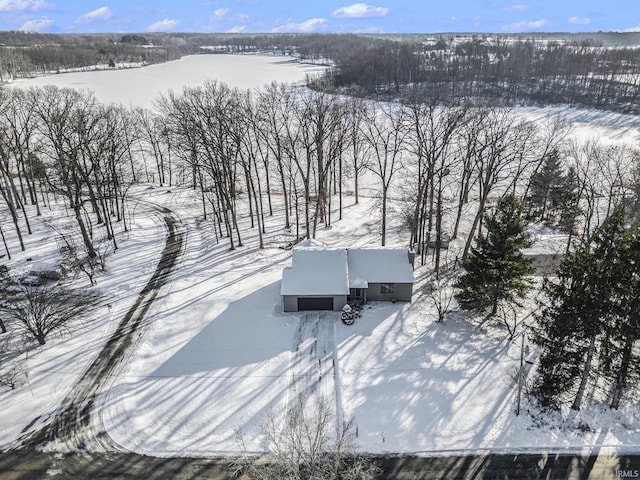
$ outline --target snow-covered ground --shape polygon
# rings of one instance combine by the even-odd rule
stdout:
[[[191,191],[173,188],[139,188],[136,195],[156,204],[170,207],[186,222],[187,246],[169,287],[150,310],[139,340],[114,378],[110,391],[96,400],[96,411],[113,440],[123,448],[153,455],[214,455],[238,452],[236,432],[241,429],[249,450],[262,449],[259,426],[269,412],[290,404],[303,392],[319,392],[333,400],[346,417],[354,416],[360,449],[371,452],[441,452],[480,450],[514,451],[539,448],[580,449],[594,445],[629,449],[640,444],[640,419],[636,408],[612,412],[584,411],[562,428],[557,420],[537,429],[525,398],[523,415],[515,417],[515,373],[519,364],[520,340],[510,341],[505,328],[452,312],[443,323],[436,323],[429,298],[424,293],[428,270],[419,266],[413,304],[370,303],[353,326],[342,325],[337,314],[282,313],[279,289],[282,268],[289,265],[291,252],[277,247],[287,243],[280,214],[268,222],[267,249],[258,251],[255,230],[245,236],[245,246],[229,253],[227,241],[216,243],[211,224],[198,219],[199,198]],[[111,310],[97,311],[91,324],[63,338],[54,337],[49,347],[32,351],[27,366],[30,382],[16,391],[0,393],[5,410],[0,444],[7,445],[37,413],[50,413],[107,336],[152,270],[163,240],[161,219],[145,216],[142,202],[133,218],[136,227],[113,258],[107,275],[100,278],[98,287],[113,298]],[[355,234],[361,245],[378,243],[378,234],[361,220],[371,217],[373,199],[365,197],[361,205],[352,205],[353,198],[346,199],[345,219],[319,231],[319,239],[330,245],[344,245]],[[403,237],[392,224],[391,244],[403,245]],[[587,424],[593,429],[588,433],[576,427]],[[533,349],[526,358],[536,358]]]
[[[487,450],[516,451],[532,449],[580,450],[596,447],[635,450],[640,447],[640,409],[633,403],[616,412],[593,408],[577,413],[562,412],[557,419],[538,416],[524,397],[522,416],[515,417],[516,391],[515,375],[520,360],[520,338],[510,341],[505,328],[452,312],[442,324],[435,321],[432,303],[424,288],[429,283],[428,267],[417,267],[413,303],[370,303],[353,326],[342,325],[337,314],[282,313],[279,290],[282,269],[290,264],[291,252],[277,247],[286,245],[293,236],[284,231],[281,207],[267,225],[267,249],[258,251],[256,230],[248,230],[246,214],[242,222],[245,246],[230,252],[225,238],[218,243],[211,223],[201,220],[199,198],[190,190],[138,187],[134,196],[172,209],[186,223],[186,247],[171,281],[150,310],[138,340],[114,377],[108,393],[96,399],[95,409],[110,436],[124,449],[155,455],[212,455],[238,452],[236,432],[241,429],[249,450],[262,450],[259,428],[269,411],[292,403],[302,391],[320,392],[330,397],[346,417],[354,417],[360,449],[370,452],[441,452]],[[30,380],[14,391],[0,390],[0,449],[10,444],[36,416],[50,414],[112,331],[154,269],[164,241],[164,223],[140,202],[132,217],[133,229],[110,260],[108,273],[100,277],[97,288],[113,300],[71,335],[52,337],[46,347],[31,350],[24,366]],[[344,219],[318,231],[318,239],[330,245],[378,245],[379,239],[376,200],[365,193],[359,206],[346,197]],[[622,141],[638,141],[638,120],[622,114],[559,109],[522,109],[522,114],[539,121],[553,115],[566,115],[585,137],[592,132]],[[178,83],[169,88],[156,74],[146,78],[155,85],[146,92],[128,92],[128,101],[117,92],[126,90],[101,78],[110,74],[143,75],[146,69],[89,73],[101,79],[90,86],[97,91],[99,82],[107,82],[104,101],[128,103],[134,99],[143,107],[160,91],[202,81],[191,77],[186,69],[166,73]],[[17,255],[10,267],[23,269],[28,255],[45,261],[52,252],[43,246],[49,232],[42,228],[31,238],[27,253]],[[392,220],[388,233],[388,245],[404,246],[408,235]],[[536,252],[545,253],[546,230],[538,230]],[[536,351],[531,347],[526,358],[535,361]],[[562,237],[551,243],[562,247]],[[198,62],[210,57],[191,57]]]
[[[13,84],[18,87],[42,86],[51,84],[60,87],[89,90],[94,92],[98,100],[104,103],[112,103],[152,109],[154,100],[170,91],[180,92],[184,86],[197,86],[208,80],[218,80],[242,89],[250,89],[274,82],[297,83],[303,82],[307,74],[314,75],[321,73],[326,67],[300,63],[287,57],[255,55],[202,54],[184,57],[178,60],[147,66],[142,68],[102,71],[78,72],[16,80]]]
[[[563,120],[570,129],[568,138],[581,142],[589,140],[599,140],[605,144],[620,143],[631,145],[637,145],[640,141],[640,120],[637,115],[626,114],[592,109],[585,109],[566,106],[551,106],[549,107],[517,107],[513,110],[523,118],[528,120],[538,125],[542,125],[551,120]]]
[[[28,343],[28,347],[17,360],[24,363],[24,377],[17,378],[22,385],[15,390],[0,389],[0,398],[4,405],[3,414],[0,420],[0,445],[6,445],[18,436],[23,428],[38,416],[53,411],[90,362],[99,352],[155,269],[164,244],[165,230],[161,215],[144,203],[135,203],[132,199],[132,213],[130,217],[130,232],[119,235],[119,250],[108,258],[107,271],[99,277],[97,286],[92,288],[101,294],[104,304],[83,322],[71,322],[69,332],[62,331],[54,332],[48,337],[46,346],[37,348],[34,342]],[[3,263],[9,267],[12,276],[20,277],[26,274],[33,263],[59,264],[60,258],[55,241],[56,234],[43,224],[43,218],[31,218],[34,234],[25,237],[26,252],[12,251],[12,260],[3,259]],[[72,280],[75,288],[89,288],[89,281],[81,274]],[[51,216],[60,216],[63,205],[53,204]],[[15,245],[12,232],[6,232],[10,245]],[[46,219],[51,214],[46,206],[42,214]]]

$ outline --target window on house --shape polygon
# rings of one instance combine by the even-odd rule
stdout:
[[[384,294],[390,294],[394,293],[394,284],[392,283],[385,283],[381,284],[381,293]]]
[[[364,289],[360,288],[355,288],[351,289],[351,296],[355,298],[362,298],[364,293]]]

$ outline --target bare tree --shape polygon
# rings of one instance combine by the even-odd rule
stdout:
[[[185,88],[180,96],[171,93],[166,97],[162,97],[158,103],[175,138],[173,143],[177,149],[183,151],[183,158],[189,165],[192,171],[192,184],[194,189],[200,187],[204,212],[206,220],[206,196],[209,189],[215,196],[214,202],[220,205],[218,212],[223,220],[231,250],[243,245],[237,219],[237,198],[238,172],[240,165],[240,154],[241,138],[245,121],[241,95],[238,91],[221,82],[210,81],[199,87]],[[234,243],[234,232],[238,244]]]
[[[141,150],[145,155],[149,155],[154,159],[157,173],[158,173],[158,182],[161,186],[165,184],[171,185],[171,167],[168,138],[170,137],[166,134],[167,125],[163,116],[142,108],[135,108],[133,113],[138,129],[138,138]]]
[[[449,279],[437,278],[427,286],[428,297],[431,299],[432,304],[436,311],[435,315],[438,322],[442,322],[451,310],[451,306],[454,296],[454,290]]]
[[[318,223],[328,223],[328,205],[330,172],[334,162],[340,157],[345,145],[346,134],[345,113],[342,103],[338,97],[319,92],[311,91],[300,96],[299,100],[298,117],[299,141],[305,157],[294,156],[301,174],[307,176],[307,171],[310,167],[315,174],[316,202],[311,236],[315,238]],[[308,177],[306,183],[311,182]]]
[[[528,143],[534,138],[531,134],[532,125],[517,120],[509,109],[495,108],[487,108],[474,118],[473,123],[480,122],[481,126],[477,133],[471,140],[471,144],[466,147],[473,152],[474,172],[477,177],[475,182],[478,189],[478,205],[472,226],[466,241],[462,257],[466,258],[474,238],[481,229],[481,223],[489,195],[494,192],[495,188],[508,179],[515,175],[519,175],[519,168],[523,163],[519,159],[527,149]],[[474,131],[474,125],[469,126]]]
[[[92,258],[97,256],[91,238],[90,225],[84,219],[84,200],[90,201],[99,224],[103,222],[91,179],[93,165],[85,156],[88,145],[84,141],[91,141],[92,137],[90,133],[98,118],[91,114],[96,105],[94,96],[85,92],[80,92],[70,89],[62,89],[52,86],[30,90],[30,100],[40,121],[39,128],[46,144],[46,153],[50,160],[49,184],[55,191],[64,195],[72,208],[86,248]]]
[[[369,150],[363,139],[362,132],[362,122],[364,121],[366,113],[366,106],[361,98],[351,97],[347,102],[346,108],[347,112],[348,130],[347,144],[346,148],[350,161],[352,169],[354,188],[355,204],[359,203],[359,179],[366,169],[368,164],[368,158]],[[342,214],[342,191],[340,197],[340,217]],[[342,166],[339,173],[342,175]]]
[[[42,345],[46,344],[46,338],[54,331],[68,329],[71,323],[89,315],[93,307],[97,306],[99,298],[96,294],[67,290],[55,284],[46,284],[42,286],[24,286],[16,298],[0,305],[0,313],[10,320],[18,322],[24,330]]]
[[[261,429],[267,448],[267,453],[262,456],[252,455],[248,453],[241,431],[237,431],[238,441],[243,452],[242,457],[235,462],[233,469],[236,476],[243,474],[248,478],[263,480],[307,480],[318,479],[371,480],[379,474],[380,470],[365,457],[356,452],[353,422],[337,422],[326,398],[321,397],[309,408],[301,401],[281,415],[271,411]]]
[[[453,106],[439,105],[436,98],[426,98],[413,91],[405,100],[408,112],[407,127],[410,150],[416,160],[413,168],[417,180],[416,193],[411,224],[411,237],[410,244],[417,244],[421,247],[435,240],[435,269],[438,276],[440,260],[440,247],[442,243],[442,221],[444,213],[443,195],[451,183],[458,183],[458,179],[450,173],[459,170],[464,178],[464,169],[455,168],[454,163],[458,163],[462,155],[456,154],[457,139],[466,120],[468,110],[466,106]],[[420,248],[422,265],[425,261],[426,248]],[[434,229],[435,219],[435,237],[428,238]]]
[[[389,189],[398,171],[402,168],[401,157],[405,147],[406,129],[402,128],[406,114],[406,110],[402,105],[390,104],[381,104],[370,108],[366,119],[363,123],[363,136],[370,147],[374,157],[368,166],[369,170],[380,179],[382,200],[381,245],[385,247],[386,241],[387,207]]]
[[[290,229],[291,194],[288,187],[289,178],[288,173],[291,169],[291,159],[286,154],[285,146],[286,136],[286,124],[289,113],[293,107],[293,92],[283,84],[272,83],[258,94],[254,123],[255,133],[264,144],[268,152],[264,157],[273,159],[280,182],[283,197],[286,229]],[[270,212],[272,216],[271,193],[268,164],[265,160],[265,171]]]

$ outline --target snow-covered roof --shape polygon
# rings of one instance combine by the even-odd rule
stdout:
[[[45,272],[57,272],[61,269],[59,266],[52,262],[37,261],[32,264],[30,268],[30,272],[36,273]]]
[[[349,293],[349,288],[367,288],[369,283],[413,283],[414,279],[412,266],[409,262],[407,249],[386,247],[345,249],[341,248],[329,248],[322,246],[314,246],[313,241],[305,241],[306,245],[299,245],[293,249],[292,266],[283,270],[281,295],[345,295]]]
[[[292,258],[292,267],[284,268],[281,289],[281,295],[348,295],[349,289],[347,267],[347,251],[343,249],[335,249],[320,247],[307,247],[303,248],[294,248]]]
[[[367,288],[369,283],[414,283],[413,268],[409,262],[407,249],[398,248],[390,248],[378,247],[376,248],[362,248],[348,249],[347,251],[349,278],[349,284],[350,288]]]

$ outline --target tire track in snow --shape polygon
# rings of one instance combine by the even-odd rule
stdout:
[[[323,313],[305,313],[300,316],[298,328],[294,335],[293,346],[293,353],[290,366],[290,376],[288,394],[288,406],[304,405],[316,395],[323,397],[331,404],[335,401],[339,418],[341,418],[341,404],[339,393],[339,375],[337,371],[335,329],[336,320],[332,315]]]
[[[154,273],[103,348],[72,388],[56,411],[46,418],[37,418],[26,427],[18,440],[15,448],[40,447],[53,442],[67,447],[71,450],[86,449],[90,446],[117,451],[121,449],[109,436],[94,414],[94,404],[97,397],[106,391],[113,372],[117,368],[135,339],[138,329],[163,286],[167,284],[181,254],[186,240],[186,233],[182,228],[182,222],[171,210],[143,200],[161,214],[167,228],[168,233],[165,245]],[[38,423],[42,424],[35,432],[31,431],[32,427]]]

